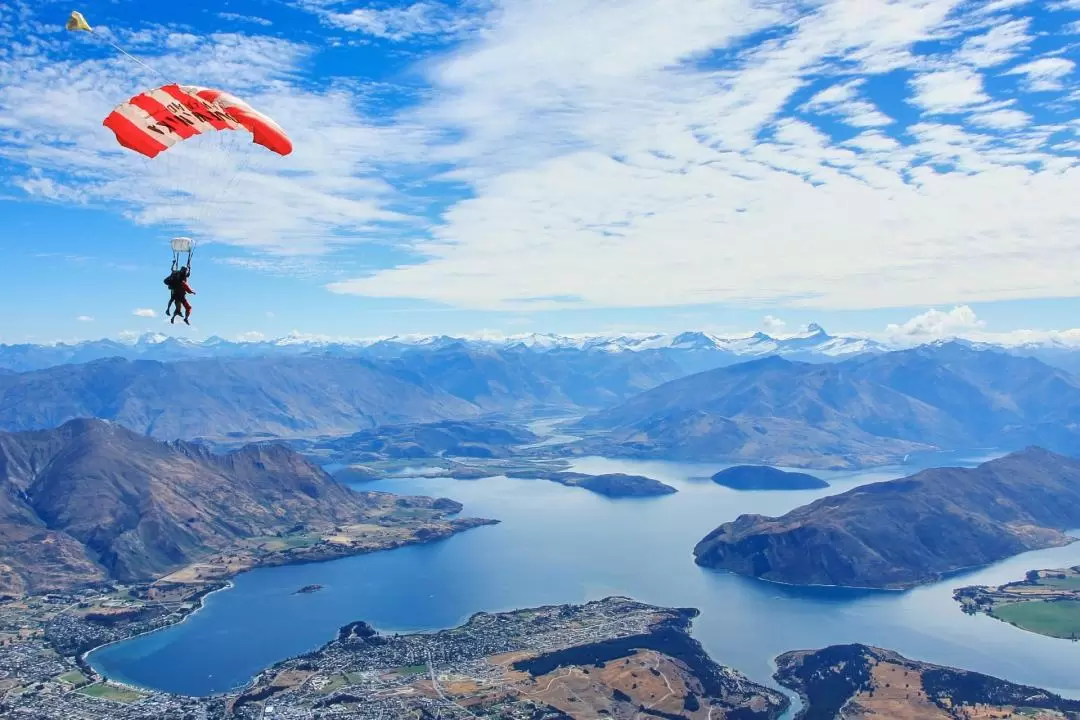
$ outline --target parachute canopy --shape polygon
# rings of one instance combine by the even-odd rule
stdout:
[[[68,31],[81,31],[92,32],[92,28],[87,22],[82,14],[77,11],[73,11],[70,16],[65,26]]]
[[[293,148],[291,141],[280,126],[269,117],[255,110],[242,100],[223,91],[187,85],[169,84],[137,95],[117,107],[108,115],[103,124],[114,132],[118,141],[122,146],[152,158],[179,142],[208,131],[247,129],[253,136],[253,142],[283,156],[290,154]]]
[[[176,253],[188,253],[192,251],[194,244],[191,238],[185,237],[177,237],[171,240],[171,244],[172,250]]]

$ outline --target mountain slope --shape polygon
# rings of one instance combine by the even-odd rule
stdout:
[[[511,412],[523,410],[597,408],[623,401],[643,391],[685,375],[678,364],[657,354],[639,353],[615,353],[557,349],[546,352],[537,352],[527,348],[484,348],[456,341],[432,350],[411,350],[386,361],[387,366],[402,377],[430,384],[488,411]]]
[[[316,456],[337,463],[369,462],[384,459],[446,457],[505,457],[510,455],[513,447],[536,441],[538,437],[524,427],[493,422],[477,421],[441,421],[434,423],[382,427],[332,439],[300,442],[293,446],[311,456]]]
[[[579,424],[582,429],[608,431],[611,436],[590,450],[702,460],[743,458],[788,465],[845,467],[893,461],[910,452],[933,448],[1014,447],[1038,444],[1066,452],[1080,447],[1080,384],[1067,373],[1032,359],[950,343],[826,364],[794,363],[776,356],[698,374],[665,384],[615,407],[588,416]]]
[[[297,527],[316,530],[372,519],[403,503],[413,508],[461,509],[455,503],[351,491],[294,452],[278,445],[252,445],[226,455],[214,455],[202,448],[183,443],[162,443],[100,420],[75,420],[53,430],[0,435],[0,590],[18,591],[70,586],[111,579],[130,581],[153,579],[209,552],[233,547],[241,539],[270,535]]]
[[[657,356],[581,352],[540,354],[525,350],[470,349],[458,343],[432,350],[414,351],[386,359],[321,355],[214,358],[167,362],[113,358],[19,374],[0,374],[0,429],[14,431],[52,427],[74,417],[97,417],[116,421],[157,438],[247,438],[344,434],[383,425],[469,419],[485,413],[511,413],[592,409],[622,401],[642,391],[683,374],[675,364]]]
[[[934,580],[945,573],[990,563],[1028,550],[1065,544],[1071,540],[1059,531],[1080,527],[1080,461],[1031,447],[972,469],[946,468],[926,470],[906,478],[867,485],[815,501],[778,518],[747,514],[714,530],[694,547],[697,564],[791,584],[816,584],[899,589]]]
[[[94,417],[113,420],[132,429],[161,439],[269,435],[279,436],[349,432],[388,423],[420,422],[477,416],[480,410],[470,403],[434,387],[403,378],[361,358],[280,358],[213,359],[170,363],[108,359],[82,365],[57,367],[36,372],[0,377],[0,430],[15,431],[53,427],[75,417]]]

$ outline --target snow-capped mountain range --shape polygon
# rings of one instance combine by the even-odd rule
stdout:
[[[810,325],[804,332],[775,338],[762,332],[740,337],[725,337],[703,332],[686,332],[674,334],[584,335],[526,334],[503,336],[404,336],[352,339],[293,334],[270,340],[233,341],[215,336],[199,341],[150,332],[127,340],[105,339],[71,343],[0,345],[0,368],[20,372],[61,364],[86,362],[106,357],[165,361],[222,356],[228,357],[282,354],[325,354],[388,357],[411,351],[443,349],[456,346],[472,349],[507,350],[525,350],[537,352],[574,351],[612,353],[658,351],[730,355],[733,360],[774,354],[819,357],[823,360],[846,357],[865,352],[881,352],[888,349],[885,345],[865,338],[831,336],[819,325]]]
[[[64,364],[81,363],[109,357],[169,361],[214,357],[243,357],[304,354],[389,358],[416,351],[443,351],[453,348],[473,350],[534,352],[637,353],[659,353],[689,360],[690,366],[715,367],[774,354],[808,362],[826,362],[850,358],[860,354],[889,352],[898,346],[864,337],[830,335],[819,325],[811,324],[801,332],[777,337],[761,332],[743,336],[727,337],[700,331],[665,334],[587,335],[524,334],[504,336],[403,336],[355,339],[292,334],[277,339],[234,341],[214,336],[201,341],[154,333],[123,340],[105,339],[71,343],[0,345],[0,370],[22,372]],[[1065,354],[1080,357],[1076,349],[1049,342],[1006,347],[997,344],[967,342],[972,346],[1002,349],[1011,353],[1037,356]]]

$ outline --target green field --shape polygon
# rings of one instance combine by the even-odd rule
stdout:
[[[395,672],[401,675],[418,675],[427,673],[427,666],[422,664],[417,665],[405,666],[396,669]]]
[[[1072,639],[1080,636],[1080,600],[1066,600],[1057,602],[1037,601],[1010,603],[996,606],[992,611],[993,616],[1029,631],[1052,637]]]
[[[1073,590],[1080,590],[1080,576],[1073,575],[1069,575],[1062,579],[1058,578],[1042,578],[1036,583],[1040,586],[1054,588]]]
[[[142,694],[120,687],[100,683],[81,688],[78,692],[92,697],[124,703],[132,703],[142,698]]]
[[[59,676],[58,680],[76,686],[77,686],[87,683],[87,679],[78,669]]]
[[[303,534],[299,535],[290,535],[282,537],[272,536],[266,536],[256,537],[251,539],[253,543],[270,545],[270,549],[280,549],[284,550],[310,546],[316,544],[322,537],[317,534]]]

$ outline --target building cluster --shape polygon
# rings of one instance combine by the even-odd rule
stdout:
[[[506,668],[487,661],[493,656],[522,650],[545,653],[648,632],[658,622],[657,608],[621,599],[611,599],[580,606],[561,606],[499,614],[478,614],[460,628],[429,634],[378,636],[351,635],[330,643],[322,649],[282,663],[262,673],[241,695],[224,698],[189,698],[122,686],[96,677],[85,666],[82,678],[76,672],[73,658],[62,657],[50,649],[44,637],[0,647],[0,667],[15,669],[19,686],[8,690],[0,702],[0,716],[21,720],[143,720],[158,719],[181,720],[302,720],[344,718],[367,720],[501,718],[507,720],[554,720],[563,716],[517,694],[506,678]],[[451,696],[445,688],[451,683],[469,682],[485,702],[471,705]],[[51,618],[50,625],[60,621],[64,614]]]

